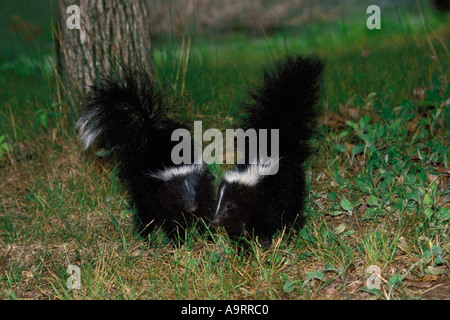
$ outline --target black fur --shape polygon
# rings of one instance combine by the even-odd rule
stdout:
[[[168,117],[170,107],[164,98],[163,94],[156,89],[149,75],[143,72],[135,72],[125,69],[120,77],[112,73],[104,75],[90,87],[84,101],[85,111],[77,123],[80,139],[86,149],[92,146],[111,150],[114,161],[119,170],[119,176],[130,194],[130,202],[135,208],[134,227],[144,238],[157,226],[161,226],[166,233],[183,237],[185,228],[194,221],[193,215],[208,220],[212,215],[214,197],[213,176],[204,165],[174,166],[171,157],[171,151],[176,142],[171,142],[171,135],[174,129],[184,128],[183,124]],[[161,174],[175,168],[185,168],[181,172],[170,177],[161,178]]]
[[[437,9],[442,12],[446,12],[450,11],[450,0],[432,0],[433,3],[436,8]]]
[[[250,93],[254,102],[243,107],[248,116],[242,120],[241,126],[245,129],[279,129],[280,143],[279,151],[280,155],[278,174],[262,176],[256,185],[247,185],[238,181],[228,181],[223,179],[218,190],[218,203],[214,220],[216,224],[223,226],[230,236],[235,237],[242,235],[253,238],[257,236],[261,244],[268,246],[274,233],[286,224],[296,223],[299,227],[303,225],[304,221],[303,210],[307,191],[304,168],[304,164],[312,152],[310,141],[315,131],[317,118],[320,113],[316,105],[318,98],[323,67],[323,63],[315,58],[290,57],[276,65],[273,71],[265,71],[263,85]],[[242,173],[250,168],[249,164],[237,166],[235,170]]]

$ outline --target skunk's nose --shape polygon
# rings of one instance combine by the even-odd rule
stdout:
[[[213,224],[218,225],[220,225],[221,221],[220,218],[217,217],[213,219]]]
[[[198,208],[198,205],[188,205],[190,206],[185,206],[185,209],[184,207],[185,212],[190,213],[192,214],[197,212]]]

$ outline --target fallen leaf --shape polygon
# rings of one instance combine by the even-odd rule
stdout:
[[[407,129],[408,132],[411,133],[415,132],[417,128],[417,121],[415,117],[414,119],[409,122],[406,129]]]
[[[413,94],[415,98],[421,101],[423,101],[425,97],[425,92],[426,90],[422,88],[416,88],[413,90]]]
[[[416,282],[408,280],[409,281],[404,281],[404,283],[407,287],[424,288],[430,288],[432,286],[432,282]]]
[[[327,125],[331,127],[340,127],[345,125],[345,121],[347,120],[334,112],[333,113],[332,111],[327,114],[324,115],[321,120],[321,124]]]
[[[428,267],[425,271],[427,274],[436,275],[444,274],[446,271],[440,268],[429,266]]]
[[[439,185],[439,179],[440,177],[438,175],[430,174],[427,173],[427,180],[429,183],[433,183],[433,182],[437,184],[435,185]]]
[[[450,207],[450,202],[448,198],[446,197],[448,196],[440,196],[438,199],[438,201],[437,206],[439,207],[443,206],[444,208],[449,207]]]
[[[406,286],[418,288],[429,288],[433,285],[433,281],[435,281],[439,278],[438,277],[437,275],[430,275],[428,274],[423,277],[419,279],[413,279],[405,280],[404,283]]]
[[[338,289],[333,285],[331,286],[329,286],[326,290],[326,295],[330,296],[335,295],[338,291]]]
[[[343,223],[339,224],[334,230],[335,235],[336,234],[340,234],[344,232],[346,228],[346,225]]]
[[[348,108],[347,111],[348,111],[348,115],[352,118],[355,119],[359,119],[360,117],[360,110],[355,108]]]
[[[256,291],[255,289],[249,289],[242,287],[240,287],[239,290],[245,295],[253,295],[257,292]]]

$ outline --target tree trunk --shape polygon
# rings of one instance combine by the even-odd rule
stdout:
[[[59,75],[68,98],[74,108],[73,112],[77,113],[79,102],[79,93],[83,94],[87,88],[101,71],[114,70],[122,64],[151,72],[149,19],[148,14],[148,2],[144,0],[121,0],[117,1],[105,0],[58,0],[58,17],[57,54]],[[67,8],[72,5],[80,7],[80,29],[70,29],[67,25],[67,21],[72,16],[72,12],[67,13]]]

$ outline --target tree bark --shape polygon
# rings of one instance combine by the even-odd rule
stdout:
[[[137,68],[141,70],[151,71],[150,38],[148,12],[148,2],[144,0],[62,0],[58,0],[57,60],[59,75],[66,93],[76,114],[78,110],[79,94],[83,94],[99,73],[103,71],[115,70],[123,64]],[[71,13],[67,13],[67,8],[72,5],[77,5],[80,9],[80,29],[68,29],[66,22],[71,17]]]

